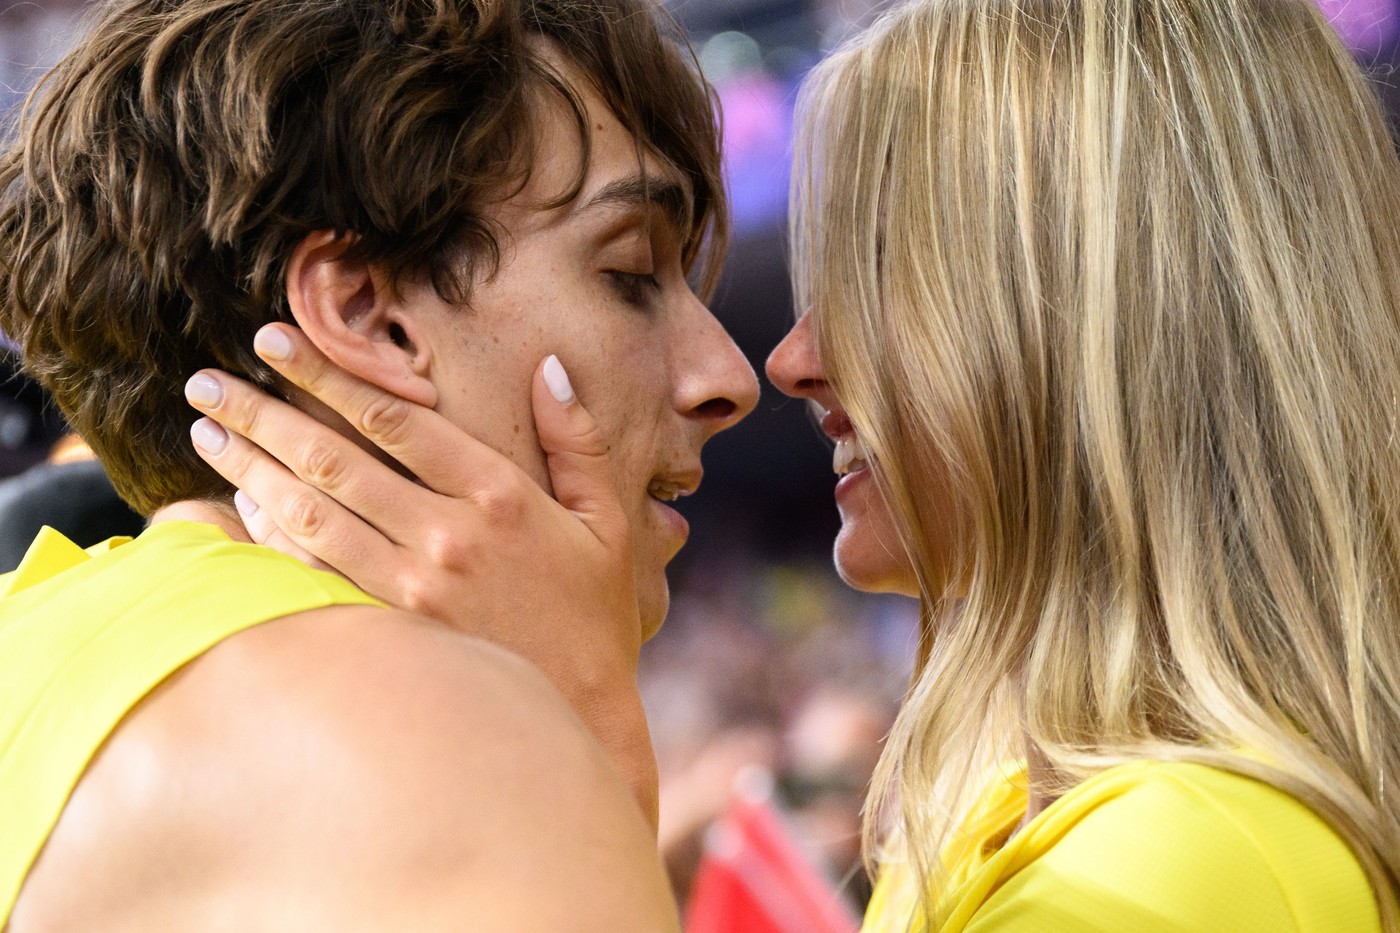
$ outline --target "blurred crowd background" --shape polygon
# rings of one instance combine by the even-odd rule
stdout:
[[[642,690],[651,718],[662,783],[662,844],[679,898],[686,899],[710,829],[736,785],[759,774],[810,858],[858,910],[870,892],[859,862],[859,811],[867,781],[910,673],[918,609],[910,600],[857,594],[844,587],[831,570],[829,552],[836,528],[830,451],[806,408],[765,386],[762,401],[750,419],[707,446],[705,486],[680,506],[692,523],[692,541],[672,567],[672,615],[643,655]],[[706,76],[715,84],[723,107],[728,176],[737,230],[714,309],[757,369],[793,319],[783,248],[792,106],[799,81],[813,64],[878,12],[879,0],[670,0],[668,8],[689,34]],[[38,388],[18,373],[15,355],[0,337],[0,478],[0,516],[21,511],[58,474],[48,461],[80,457]],[[90,10],[84,0],[0,0],[0,117],[14,114],[31,86],[81,33]],[[1400,0],[1317,0],[1374,79],[1392,115],[1400,111]],[[127,528],[133,519],[116,506],[74,532],[85,545]],[[0,571],[11,569],[29,539],[0,541]],[[65,471],[63,481],[76,483],[70,502],[101,477]]]

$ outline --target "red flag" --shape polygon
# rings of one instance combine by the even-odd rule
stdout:
[[[860,924],[832,886],[808,860],[771,803],[771,778],[756,787],[754,782],[742,782],[722,819],[707,834],[705,851],[691,891],[684,925],[686,933],[857,933]]]

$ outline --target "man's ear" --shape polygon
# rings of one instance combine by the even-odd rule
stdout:
[[[431,379],[431,351],[417,317],[406,309],[382,270],[364,261],[346,257],[353,240],[325,229],[308,235],[294,250],[287,268],[286,285],[290,310],[301,330],[328,358],[352,374],[398,396],[432,408],[438,401],[437,387]]]

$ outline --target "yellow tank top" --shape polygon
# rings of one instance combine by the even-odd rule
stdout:
[[[1011,837],[1027,808],[1026,776],[1023,770],[999,778],[969,815],[957,853],[946,856],[949,917],[939,933],[1189,933],[1218,930],[1239,933],[1379,933],[1377,898],[1352,851],[1320,817],[1293,797],[1259,781],[1202,765],[1141,761],[1112,768],[1074,788]],[[861,933],[903,933],[928,929],[918,914],[909,871],[896,864],[883,871]]]
[[[290,614],[336,604],[378,604],[341,577],[315,570],[270,549],[233,542],[214,525],[174,521],[156,524],[136,539],[114,538],[85,551],[49,527],[42,530],[15,571],[0,577],[0,930],[6,925],[26,874],[47,839],[90,759],[126,714],[161,681],[222,640],[254,625]]]

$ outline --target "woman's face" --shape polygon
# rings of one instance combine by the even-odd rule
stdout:
[[[766,365],[767,376],[779,390],[792,397],[806,399],[818,405],[822,430],[834,441],[833,470],[841,477],[836,486],[835,498],[842,523],[833,551],[836,568],[846,583],[860,590],[918,595],[917,577],[900,539],[897,526],[871,472],[879,466],[871,462],[823,372],[808,312],[804,314],[771,354]]]

